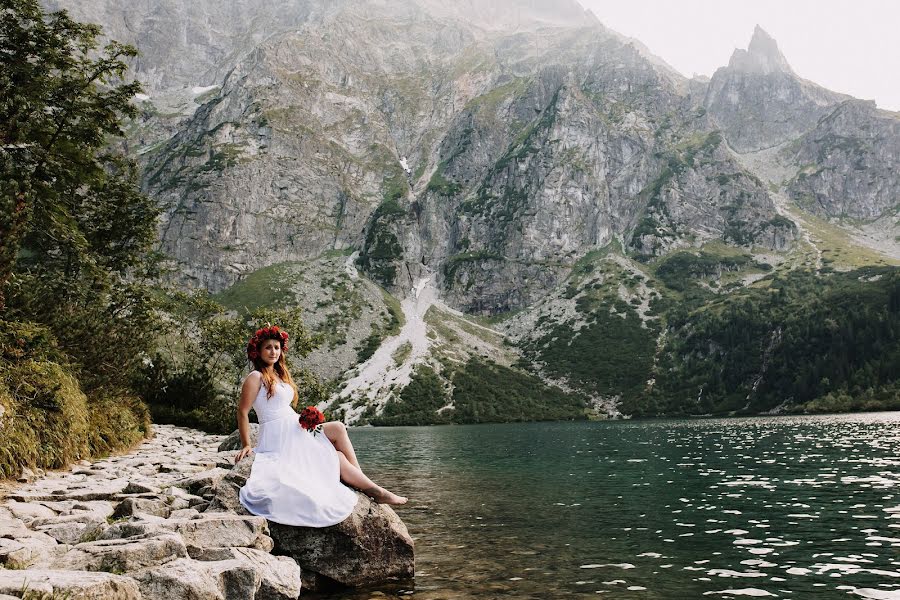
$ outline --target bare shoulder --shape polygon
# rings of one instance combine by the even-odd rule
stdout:
[[[244,390],[251,389],[257,389],[260,387],[262,379],[259,371],[254,370],[245,378],[242,387]]]

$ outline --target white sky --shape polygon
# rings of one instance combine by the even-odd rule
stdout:
[[[782,52],[797,74],[830,89],[864,99],[874,99],[881,108],[900,111],[900,0],[577,0],[585,7],[591,9],[603,24],[625,35],[639,39],[655,54],[688,77],[694,74],[711,75],[717,67],[726,66],[734,48],[747,48],[756,23],[776,39]]]

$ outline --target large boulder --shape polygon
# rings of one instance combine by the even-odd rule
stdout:
[[[404,523],[390,507],[374,503],[367,496],[357,493],[358,500],[352,514],[340,524],[323,528],[295,527],[269,522],[269,534],[275,542],[274,554],[291,556],[303,570],[304,585],[311,589],[336,584],[353,587],[373,585],[388,581],[412,579],[414,572],[414,544]],[[251,472],[254,458],[252,454],[239,463],[216,485],[214,498],[205,515],[215,511],[248,514],[240,504],[238,494]]]
[[[239,430],[236,430],[223,440],[218,447],[218,452],[233,451],[241,450],[242,446],[240,439]],[[256,447],[258,440],[259,425],[255,423],[251,423],[250,428],[251,446]]]
[[[203,600],[237,599],[246,600],[296,600],[301,594],[301,568],[289,557],[276,557],[262,551],[248,548],[223,548],[208,560],[178,559],[157,567],[147,569],[130,574],[139,582],[143,600],[168,600],[176,598]]]
[[[241,515],[247,515],[251,514],[239,503],[239,490],[245,483],[250,474],[255,457],[254,452],[250,455],[242,460],[224,477],[214,486],[214,495],[206,512],[231,512]]]
[[[339,524],[323,528],[295,527],[270,522],[270,533],[275,543],[274,553],[293,557],[303,570],[305,582],[316,582],[316,588],[327,584],[328,580],[344,586],[357,587],[393,581],[413,579],[414,573],[414,543],[404,523],[390,507],[374,503],[366,496],[358,493],[358,501],[351,515]],[[309,577],[312,572],[318,577]]]

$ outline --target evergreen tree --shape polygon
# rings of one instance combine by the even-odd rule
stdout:
[[[155,262],[147,259],[155,239],[158,208],[138,190],[135,165],[111,149],[110,143],[122,133],[122,122],[137,113],[131,102],[141,85],[126,81],[127,61],[137,55],[135,48],[112,41],[99,51],[100,27],[73,21],[64,11],[45,13],[37,0],[0,0],[0,237],[0,319],[7,321],[37,321],[49,327],[73,362],[83,386],[92,388],[108,382],[126,384],[125,377],[152,341],[154,316],[149,290],[141,283]]]

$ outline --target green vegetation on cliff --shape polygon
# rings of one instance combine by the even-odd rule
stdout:
[[[817,412],[900,408],[900,271],[891,267],[868,267],[848,272],[815,273],[801,270],[775,271],[735,248],[712,243],[700,249],[675,252],[642,267],[644,275],[621,268],[622,260],[593,253],[576,263],[562,297],[574,302],[576,312],[565,323],[538,319],[536,333],[519,343],[527,370],[533,368],[576,389],[618,401],[618,408],[627,415],[646,416],[753,414],[769,411]],[[762,278],[747,287],[738,282],[749,274]]]
[[[451,423],[476,423],[555,420],[574,420],[587,418],[586,398],[580,394],[571,394],[553,386],[549,386],[536,376],[486,360],[472,358],[462,365],[445,364],[441,376],[428,366],[418,366],[409,385],[400,392],[399,399],[393,399],[387,403],[382,414],[370,420],[373,425],[417,425]]]
[[[412,375],[410,383],[400,392],[399,399],[389,401],[384,408],[382,414],[370,420],[370,424],[378,426],[439,424],[451,422],[448,411],[437,412],[448,404],[448,397],[444,380],[430,367],[420,365]]]
[[[873,267],[819,277],[810,272],[794,271],[772,277],[767,286],[750,287],[695,309],[673,307],[667,314],[669,331],[656,373],[657,381],[652,392],[633,405],[637,415],[726,413],[734,411],[748,413],[805,405],[814,410],[842,405],[854,406],[854,398],[870,397],[869,408],[896,406],[896,397],[890,398],[900,378],[900,272],[892,268]],[[884,398],[887,404],[878,405],[877,398]]]
[[[453,409],[449,419],[457,423],[501,422],[586,419],[586,400],[581,394],[569,394],[558,388],[547,385],[538,377],[485,360],[473,358],[452,374],[453,394]]]
[[[403,260],[403,249],[397,237],[391,229],[394,223],[406,216],[406,210],[400,205],[395,197],[390,197],[384,201],[376,208],[371,217],[364,245],[357,262],[362,269],[371,274],[374,279],[381,284],[387,286],[393,285],[397,274],[396,263]]]

